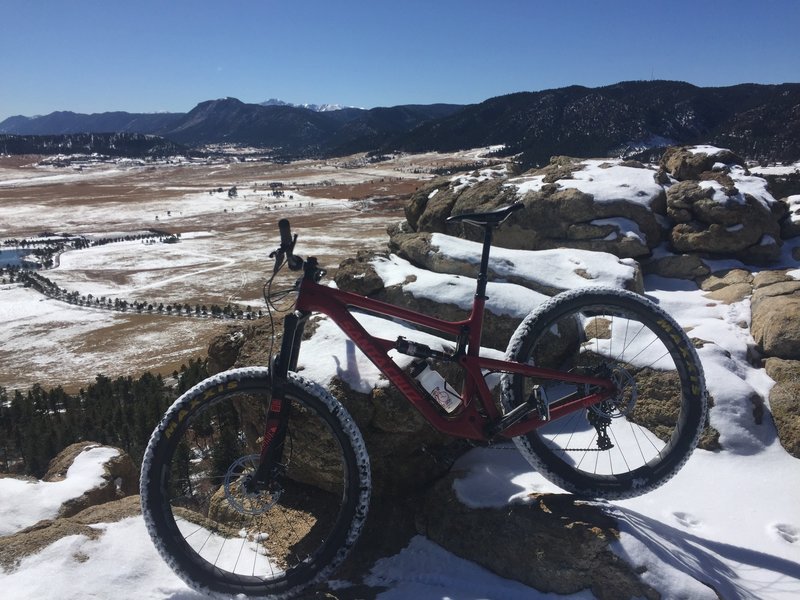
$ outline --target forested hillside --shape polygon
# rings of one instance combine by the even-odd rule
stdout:
[[[466,106],[448,104],[406,105],[368,109],[346,108],[321,112],[300,106],[250,104],[231,98],[202,102],[185,114],[174,114],[158,119],[108,117],[109,113],[98,115],[52,114],[41,118],[13,117],[0,123],[0,134],[54,134],[68,131],[107,132],[114,121],[129,131],[156,134],[180,144],[193,147],[222,142],[267,148],[283,157],[344,155],[357,152],[430,151],[446,152],[501,144],[505,155],[518,155],[524,167],[546,163],[553,154],[586,157],[651,156],[671,145],[711,144],[728,148],[750,160],[794,162],[800,158],[800,83],[773,85],[747,84],[709,89],[675,81],[634,81],[596,88],[573,86],[543,91],[513,93]],[[134,138],[126,141],[127,151],[156,153],[168,150],[159,146],[145,150],[136,145],[148,145]],[[87,145],[76,137],[71,143],[78,149]],[[18,147],[7,143],[6,152],[19,153]]]

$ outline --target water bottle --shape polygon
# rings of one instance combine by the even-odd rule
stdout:
[[[426,361],[421,361],[412,372],[419,383],[442,408],[449,414],[454,413],[461,405],[461,400],[459,396],[452,391],[450,387],[441,375],[430,367]]]

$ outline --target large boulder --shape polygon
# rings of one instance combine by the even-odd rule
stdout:
[[[646,259],[641,263],[642,269],[647,275],[656,275],[662,277],[695,280],[702,278],[710,274],[711,270],[699,256],[695,254],[683,253],[685,254],[663,254]]]
[[[494,248],[488,266],[489,280],[507,282],[519,285],[548,296],[583,285],[598,284],[616,286],[642,293],[643,285],[638,265],[633,259],[621,259],[613,254],[578,250],[568,253],[558,253],[548,250],[515,253],[502,248]],[[444,237],[428,233],[409,233],[399,228],[390,228],[389,249],[418,267],[438,273],[458,275],[473,278],[477,276],[481,250],[480,246],[464,248],[454,256],[446,252],[436,243]],[[554,272],[553,265],[559,266],[557,278],[546,278],[542,274]],[[360,278],[371,279],[368,271]]]
[[[446,223],[446,218],[455,214],[489,209],[514,202],[516,191],[506,186],[505,172],[498,172],[497,177],[457,177],[453,179],[437,179],[414,193],[405,209],[406,219],[414,231],[428,231],[451,232],[457,227]]]
[[[667,149],[661,159],[661,168],[678,182],[667,187],[667,215],[674,224],[670,234],[670,241],[674,251],[737,257],[747,262],[765,263],[780,257],[781,239],[781,220],[786,211],[785,205],[779,202],[768,192],[766,179],[751,176],[744,166],[744,160],[729,150],[706,146],[676,147]]]
[[[120,449],[115,449],[118,453],[103,464],[103,472],[100,483],[77,497],[69,500],[64,503],[58,513],[58,517],[68,517],[76,514],[90,507],[121,499],[139,492],[139,470],[133,462],[129,455]],[[68,471],[77,457],[82,453],[100,445],[93,442],[80,442],[71,445],[60,452],[50,463],[47,471],[42,480],[48,482],[57,482],[65,479]]]
[[[706,292],[706,297],[729,304],[741,301],[752,294],[754,277],[750,272],[743,269],[730,269],[714,273],[701,279],[700,284],[701,289]]]
[[[658,599],[659,594],[641,581],[633,569],[611,550],[611,545],[619,539],[618,525],[597,506],[582,502],[569,495],[535,495],[527,504],[514,504],[497,508],[471,508],[460,502],[452,485],[459,475],[450,474],[439,482],[426,496],[424,506],[417,519],[418,531],[454,554],[477,563],[503,577],[514,579],[543,592],[570,594],[589,589],[594,597],[603,600],[634,598]]]
[[[376,387],[368,395],[351,390],[343,381],[333,380],[330,390],[354,417],[364,437],[369,454],[373,480],[373,494],[378,497],[389,497],[399,494],[403,495],[423,491],[448,471],[456,459],[469,448],[461,441],[442,434],[435,430],[395,387]]]
[[[784,239],[788,239],[796,237],[800,234],[800,193],[783,198],[779,201],[785,206],[785,216],[780,220],[781,234]]]
[[[415,295],[406,291],[403,284],[386,285],[375,269],[375,261],[387,261],[388,254],[362,252],[355,258],[347,259],[341,264],[334,277],[338,288],[364,295],[424,314],[434,316],[442,320],[457,321],[465,319],[468,315],[468,311],[464,306]],[[482,341],[483,345],[504,350],[511,336],[525,315],[510,315],[493,312],[491,303],[484,312],[484,334]],[[412,234],[403,236],[413,256],[418,252],[411,247],[429,248],[430,234]],[[461,262],[460,267],[466,271],[468,265]],[[420,256],[425,252],[421,249]]]
[[[726,187],[717,181],[682,181],[667,189],[667,213],[676,223],[670,234],[671,244],[677,252],[703,253],[739,257],[747,261],[765,262],[779,258],[781,245],[780,224],[781,210],[776,203],[770,204],[749,193],[743,193],[732,183]]]
[[[769,400],[770,408],[781,445],[793,456],[800,459],[800,361],[769,358],[765,364],[767,374],[777,382],[770,391]]]
[[[744,166],[744,160],[730,150],[707,146],[698,146],[696,147],[670,147],[663,153],[660,164],[662,168],[678,181],[697,180],[703,173],[712,171],[716,165],[735,165]]]
[[[380,496],[419,490],[445,473],[453,462],[466,448],[458,441],[437,432],[407,400],[393,387],[375,387],[367,393],[354,390],[339,378],[334,378],[327,387],[328,391],[346,407],[360,428],[369,452],[372,470],[374,494]],[[304,483],[327,490],[334,475],[326,470],[329,463],[318,444],[312,442],[320,437],[314,423],[309,421],[307,426],[298,426],[294,432],[296,444],[296,474]],[[269,328],[249,326],[236,330],[241,336],[239,353],[235,358],[227,357],[225,368],[249,366],[264,363],[258,353],[249,349],[269,347]],[[262,417],[261,405],[254,399],[243,397],[236,407],[244,423],[259,423]],[[254,445],[261,432],[257,427],[245,432]],[[221,342],[210,344],[209,352],[226,345]],[[220,337],[228,338],[232,333],[228,332]],[[313,335],[313,326],[306,330]],[[223,364],[217,356],[215,362]]]
[[[795,360],[800,359],[800,281],[786,278],[766,285],[760,285],[756,279],[756,288],[752,295],[751,304],[752,317],[751,322],[751,333],[762,354],[766,356]]]

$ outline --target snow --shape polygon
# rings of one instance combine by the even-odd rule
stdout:
[[[655,171],[649,167],[641,168],[626,166],[619,161],[594,159],[583,161],[584,168],[573,172],[572,179],[561,179],[557,182],[563,188],[575,188],[594,197],[595,202],[601,202],[624,201],[649,207],[653,199],[661,193],[663,187],[655,181]]]
[[[34,366],[45,370],[62,362],[73,345],[80,343],[79,339],[105,326],[111,326],[122,318],[116,313],[105,311],[92,311],[69,305],[54,299],[46,298],[36,291],[13,284],[0,284],[0,293],[3,299],[0,303],[0,332],[2,336],[4,352],[12,353],[19,358],[25,356]],[[94,358],[91,354],[74,360],[71,368],[85,368],[92,372]]]
[[[635,274],[634,262],[620,259],[609,253],[587,251],[578,249],[562,250],[523,251],[497,247],[493,247],[490,257],[490,268],[501,280],[513,277],[528,280],[537,284],[560,289],[569,289],[594,285],[608,285],[614,287],[620,287]],[[480,260],[481,244],[442,234],[434,233],[431,238],[431,244],[444,256],[478,266]]]
[[[791,195],[785,199],[787,203],[789,216],[793,224],[794,223],[800,222],[800,195]]]
[[[517,196],[521,198],[527,193],[540,191],[545,184],[544,181],[544,175],[537,176],[530,176],[513,179],[508,182],[506,186],[512,185],[517,188]]]
[[[765,176],[769,175],[780,176],[786,176],[800,173],[800,162],[789,165],[772,165],[764,167],[756,166],[749,169],[752,174]]]
[[[404,292],[418,298],[427,299],[457,306],[465,311],[464,318],[468,316],[476,286],[476,279],[464,276],[435,273],[415,267],[402,258],[393,255],[386,259],[378,259],[372,264],[386,286],[401,285]],[[537,306],[547,299],[544,295],[533,291],[520,285],[489,282],[487,286],[487,308],[495,314],[523,318],[530,310],[532,306]],[[434,233],[434,238],[439,239],[443,236]],[[443,254],[447,255],[447,250],[443,250]]]
[[[611,225],[625,237],[634,239],[646,245],[646,237],[641,230],[635,221],[622,217],[612,217],[614,218],[598,219],[591,221],[591,224],[596,226]],[[617,232],[612,232],[604,239],[611,240],[616,239],[618,235]]]
[[[503,177],[508,173],[505,165],[500,166],[480,169],[477,176],[472,174],[466,175],[459,175],[452,178],[450,182],[454,192],[458,192],[466,188],[471,187],[487,180],[497,177]]]
[[[378,560],[366,583],[375,586],[386,586],[390,589],[377,597],[381,600],[472,600],[483,599],[528,600],[565,598],[559,595],[541,593],[519,583],[504,579],[470,562],[452,555],[422,536],[412,538],[407,548],[395,557]],[[575,600],[587,600],[593,598],[590,593],[568,596]]]
[[[612,202],[625,202],[649,207],[654,199],[663,194],[663,187],[655,181],[656,172],[651,166],[637,167],[624,165],[620,159],[588,159],[576,163],[571,178],[560,178],[555,184],[561,188],[573,188],[593,196],[595,202],[601,203]],[[517,196],[521,198],[527,193],[540,191],[544,185],[544,175],[525,175],[508,180],[505,185],[516,187]]]
[[[745,174],[745,170],[738,166],[734,166],[730,170],[729,174],[734,183],[737,192],[729,196],[724,186],[716,181],[703,181],[699,182],[700,187],[704,189],[714,189],[713,199],[722,204],[729,202],[735,202],[742,205],[746,203],[745,194],[753,197],[763,206],[767,208],[776,203],[776,200],[767,189],[767,182],[763,178]]]
[[[99,526],[102,535],[93,540],[84,535],[70,535],[59,540],[37,553],[23,559],[16,570],[0,574],[4,597],[16,600],[43,600],[53,598],[64,600],[131,598],[139,600],[199,600],[208,596],[191,591],[157,555],[148,536],[143,520],[139,517],[132,517],[118,522]]]
[[[0,494],[3,518],[0,522],[0,536],[9,535],[42,520],[56,517],[61,504],[71,499],[81,496],[83,492],[102,483],[103,463],[118,455],[118,451],[107,447],[96,447],[84,451],[76,457],[62,481],[51,482],[39,481],[35,482],[8,478],[0,479]]]
[[[708,156],[716,156],[729,150],[709,145],[696,145],[698,146],[689,147],[688,150],[693,154],[704,154]]]

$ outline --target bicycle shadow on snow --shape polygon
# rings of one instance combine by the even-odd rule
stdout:
[[[349,385],[352,389],[357,390],[367,387],[371,387],[367,381],[363,377],[360,372],[356,352],[357,348],[355,344],[352,340],[348,339],[345,342],[345,349],[344,368],[342,368],[342,363],[339,356],[335,354],[333,356],[336,366],[336,374],[338,378]]]
[[[728,600],[765,600],[776,597],[786,598],[800,591],[800,564],[762,552],[704,538],[673,527],[629,509],[604,503],[601,508],[618,521],[621,534],[628,534],[645,546],[657,560],[683,573],[708,586],[721,598]],[[638,564],[641,560],[630,556],[619,543],[615,550],[631,564]]]

